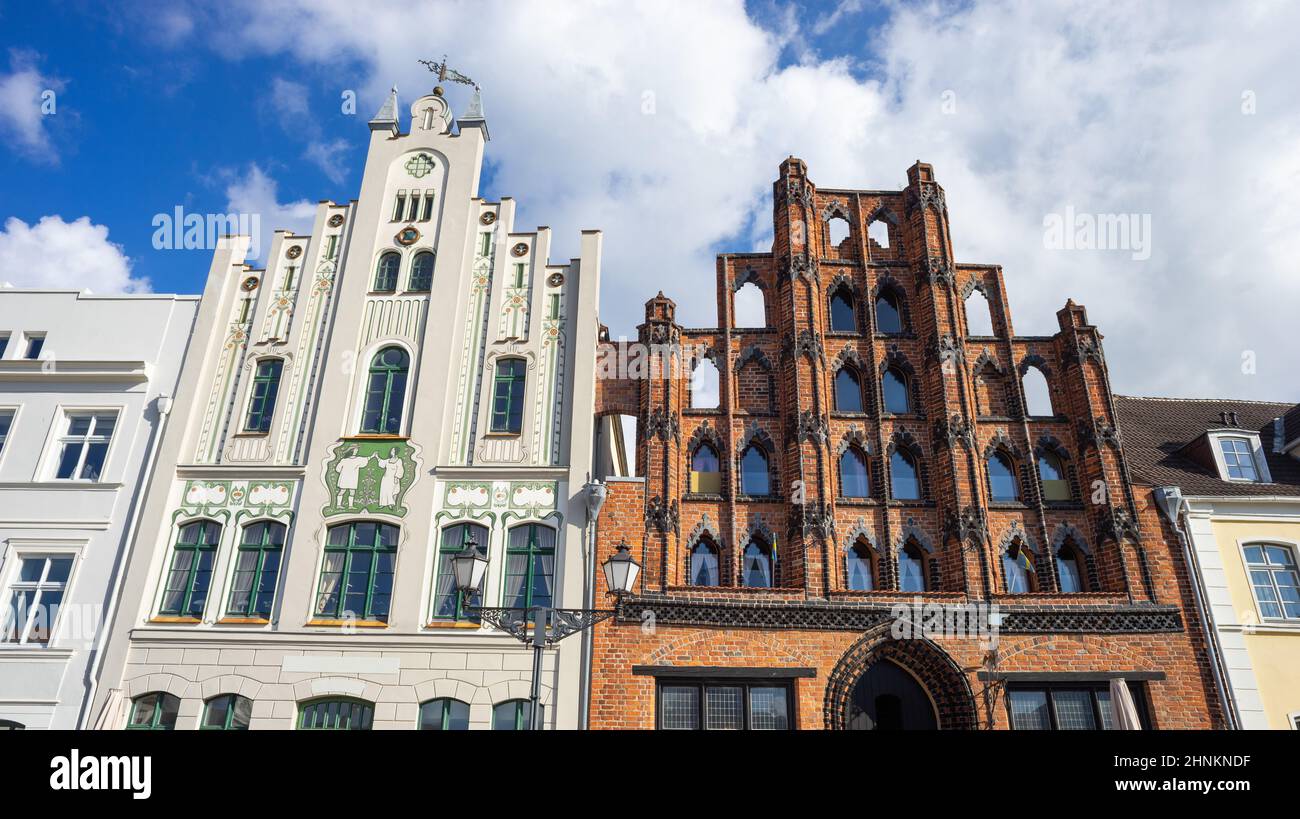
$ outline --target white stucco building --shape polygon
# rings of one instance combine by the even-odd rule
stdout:
[[[123,549],[137,520],[139,495],[157,445],[198,306],[198,298],[157,295],[96,296],[70,291],[43,291],[0,288],[0,728],[76,728],[89,690],[95,652],[120,571]]]
[[[310,236],[276,232],[263,270],[249,266],[246,239],[215,252],[156,475],[145,502],[88,725],[102,727],[394,728],[513,728],[525,725],[532,655],[521,642],[472,620],[451,591],[449,558],[472,540],[489,550],[482,606],[585,605],[586,480],[592,460],[595,346],[601,236],[584,232],[578,258],[552,265],[549,229],[516,233],[513,201],[487,202],[477,195],[488,129],[477,96],[456,124],[441,88],[412,104],[408,131],[403,131],[395,92],[373,120],[360,197],[349,203],[321,202]],[[576,636],[546,653],[542,693],[546,728],[579,726],[585,638]]]

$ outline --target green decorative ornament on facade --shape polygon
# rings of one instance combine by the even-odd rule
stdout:
[[[422,153],[414,156],[404,165],[407,170],[414,178],[421,178],[429,173],[434,166],[432,158],[427,154]]]
[[[337,444],[325,466],[323,477],[331,499],[321,512],[325,516],[362,513],[383,514],[399,517],[405,516],[408,510],[403,504],[404,497],[416,479],[419,467],[416,448],[406,440],[343,439]]]

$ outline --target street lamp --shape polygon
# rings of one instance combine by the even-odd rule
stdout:
[[[559,609],[541,606],[519,607],[475,607],[462,605],[462,611],[475,614],[482,620],[531,646],[534,652],[530,698],[530,730],[541,730],[540,691],[543,651],[548,646],[616,615],[617,610],[587,609]],[[462,601],[479,591],[488,565],[488,559],[472,535],[464,549],[452,558],[454,583]],[[615,554],[606,560],[602,567],[606,581],[607,593],[619,600],[633,589],[641,567],[631,555],[627,543],[620,543]]]

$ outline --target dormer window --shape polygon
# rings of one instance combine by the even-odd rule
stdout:
[[[1212,445],[1212,450],[1219,476],[1222,480],[1236,482],[1267,483],[1272,481],[1258,435],[1247,431],[1234,430],[1212,431],[1208,434]]]

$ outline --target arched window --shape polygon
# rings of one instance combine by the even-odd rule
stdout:
[[[771,550],[767,545],[758,539],[752,539],[746,547],[743,556],[742,578],[744,586],[754,588],[771,588],[773,584],[773,571]]]
[[[767,326],[764,295],[762,290],[752,281],[746,283],[736,291],[733,297],[734,315],[734,328],[762,328]]]
[[[137,697],[132,702],[131,714],[126,728],[134,730],[174,730],[180,702],[178,697],[166,692],[150,692]]]
[[[409,356],[402,347],[392,346],[380,350],[373,358],[370,367],[361,429],[361,433],[395,435],[400,434],[409,366]]]
[[[885,411],[894,414],[905,414],[912,411],[907,376],[894,366],[885,370],[882,379],[882,389]]]
[[[199,520],[181,526],[174,548],[172,562],[166,581],[159,613],[163,615],[191,618],[198,618],[202,616],[211,582],[211,577],[221,528],[215,521]]]
[[[252,701],[245,697],[234,694],[224,694],[210,699],[205,702],[203,717],[200,726],[200,730],[247,730],[251,719]]]
[[[1045,374],[1036,366],[1030,366],[1025,370],[1022,380],[1025,402],[1025,411],[1030,416],[1050,417],[1055,415],[1048,383]]]
[[[830,329],[834,332],[857,332],[857,327],[852,294],[846,286],[842,285],[832,293],[830,300]]]
[[[1056,453],[1048,451],[1041,451],[1037,459],[1037,466],[1044,501],[1071,501],[1071,492],[1062,461]]]
[[[891,290],[882,290],[877,297],[875,307],[877,331],[883,334],[897,334],[903,332],[902,316],[897,296]]]
[[[870,591],[874,589],[874,568],[871,547],[860,539],[846,552],[846,584],[849,591]]]
[[[316,604],[314,611],[316,617],[335,619],[353,618],[365,621],[387,622],[391,597],[399,530],[396,526],[376,522],[359,521],[329,527]]]
[[[865,454],[856,446],[850,445],[842,454],[839,461],[840,469],[841,496],[845,498],[867,498],[870,494],[869,479],[866,458]]]
[[[497,433],[519,434],[522,429],[522,421],[526,376],[526,362],[518,357],[499,360],[496,365],[491,416],[491,431]]]
[[[261,521],[247,524],[243,529],[237,554],[227,612],[227,617],[269,619],[275,594],[286,530],[283,524],[267,521]]]
[[[770,481],[769,462],[766,453],[757,444],[751,444],[742,452],[741,465],[741,472],[742,494],[750,496],[768,496],[771,490]]]
[[[827,234],[831,249],[837,249],[841,243],[850,237],[851,233],[851,228],[847,219],[841,216],[836,215],[827,220]]]
[[[302,730],[371,730],[373,721],[373,704],[363,700],[348,698],[326,698],[304,703],[300,706],[298,728]]]
[[[836,373],[834,381],[835,389],[835,410],[842,412],[864,412],[863,394],[858,374],[852,366],[845,365]]]
[[[890,464],[891,476],[891,493],[893,498],[897,500],[920,500],[922,495],[918,470],[913,456],[908,452],[902,449],[896,449],[891,456]]]
[[[437,619],[477,621],[477,616],[465,609],[481,606],[479,590],[463,596],[455,589],[453,559],[465,549],[476,548],[485,554],[488,547],[489,530],[484,526],[471,523],[460,523],[446,527],[442,531],[434,599],[433,617]]]
[[[1034,566],[1031,553],[1017,540],[1010,545],[1002,555],[1002,562],[1007,593],[1027,593],[1034,590],[1032,581]]]
[[[244,431],[262,433],[270,430],[282,372],[283,360],[276,358],[269,358],[259,362],[255,372]]]
[[[868,234],[869,240],[875,242],[880,248],[885,249],[889,248],[890,246],[887,222],[883,219],[876,219],[871,222],[868,227]]]
[[[1055,557],[1061,593],[1078,593],[1086,591],[1086,574],[1081,552],[1072,544],[1067,542],[1062,544],[1058,549]]]
[[[468,703],[452,698],[440,698],[424,702],[420,705],[419,718],[419,730],[468,730],[469,726],[470,707]]]
[[[720,462],[717,451],[712,445],[706,442],[700,444],[692,455],[689,482],[689,491],[694,493],[713,494],[721,494],[721,481]]]
[[[693,369],[689,386],[690,396],[690,407],[694,409],[710,409],[720,407],[719,371],[717,367],[711,359],[706,357],[698,360]]]
[[[898,555],[899,569],[899,590],[906,592],[922,592],[927,591],[927,573],[925,569],[925,559],[922,549],[910,539]]]
[[[516,699],[497,703],[493,708],[493,730],[531,730],[531,701],[524,699]]]
[[[994,451],[987,461],[990,489],[992,500],[998,502],[1013,502],[1019,500],[1019,493],[1013,465],[1009,456],[1003,450],[999,449]]]
[[[431,290],[435,257],[431,251],[423,251],[416,254],[412,262],[408,290],[419,292],[426,292]]]
[[[555,540],[555,530],[545,525],[530,523],[512,528],[509,533],[506,556],[505,583],[503,594],[503,606],[515,608],[551,607],[553,599]]]
[[[968,336],[994,336],[995,334],[992,318],[991,306],[982,290],[975,287],[968,296],[965,303],[967,332]]]
[[[1250,576],[1252,589],[1262,617],[1268,619],[1300,619],[1300,575],[1297,571],[1297,563],[1294,550],[1287,545],[1270,543],[1254,543],[1245,546],[1243,552]]]
[[[711,587],[720,585],[718,549],[709,540],[702,538],[692,549],[690,557],[689,575],[688,580],[689,585]]]
[[[18,722],[10,720],[0,719],[0,731],[25,730],[26,726]]]
[[[400,255],[395,252],[385,252],[379,259],[377,266],[373,290],[377,292],[391,292],[396,290],[400,265]]]

